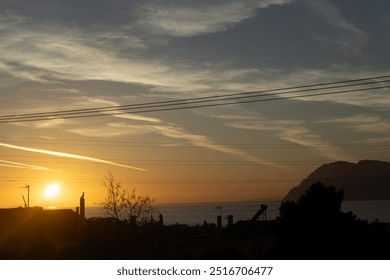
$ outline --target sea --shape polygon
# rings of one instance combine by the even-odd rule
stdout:
[[[156,219],[162,214],[165,225],[181,224],[185,224],[190,226],[201,225],[205,222],[210,223],[217,223],[217,216],[222,216],[222,224],[226,225],[228,216],[233,215],[233,222],[251,219],[257,212],[260,208],[261,204],[267,204],[267,220],[274,220],[279,214],[279,209],[281,202],[277,201],[272,202],[250,202],[216,203],[183,203],[155,204],[153,214]],[[370,222],[376,221],[390,223],[390,200],[380,200],[375,201],[343,201],[341,211],[346,212],[351,211],[360,219]],[[86,218],[99,217],[106,217],[103,209],[99,207],[86,207]],[[264,216],[260,216],[259,219],[264,219]]]

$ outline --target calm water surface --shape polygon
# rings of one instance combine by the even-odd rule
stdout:
[[[223,225],[226,225],[228,215],[233,215],[234,222],[241,220],[248,220],[252,218],[260,208],[261,203],[204,203],[182,204],[155,204],[156,211],[154,215],[156,219],[160,213],[164,216],[164,224],[168,225],[177,223],[182,224],[192,225],[203,224],[205,220],[209,223],[216,223],[217,216],[222,214],[223,218]],[[377,219],[382,222],[390,222],[390,201],[344,201],[342,205],[342,211],[347,212],[351,211],[359,218],[371,222]],[[275,219],[279,214],[279,210],[280,202],[263,202],[268,205],[267,214],[269,220]],[[100,207],[87,207],[86,212],[86,217],[101,217],[105,214]]]

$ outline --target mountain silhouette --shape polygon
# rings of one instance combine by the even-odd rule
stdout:
[[[356,163],[341,161],[323,165],[314,171],[297,186],[292,188],[283,200],[297,200],[313,183],[320,182],[326,185],[331,185],[335,186],[337,190],[344,189],[345,200],[390,200],[390,163],[388,162],[369,160],[363,160]]]

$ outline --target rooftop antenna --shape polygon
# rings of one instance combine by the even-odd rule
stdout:
[[[25,200],[24,197],[23,195],[23,199],[25,203],[25,207],[29,208],[30,194],[30,185],[26,184],[26,186],[22,187],[19,188],[26,188],[28,193],[27,196],[27,205]]]
[[[22,197],[24,202],[24,206],[26,209],[27,205],[24,195],[22,195]]]

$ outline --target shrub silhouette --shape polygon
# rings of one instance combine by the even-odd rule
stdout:
[[[335,186],[324,186],[320,182],[314,184],[307,190],[305,194],[299,198],[297,202],[291,201],[282,202],[282,203],[279,209],[281,218],[286,220],[295,221],[306,221],[311,220],[316,222],[320,222],[331,219],[335,219],[341,215],[341,206],[344,195],[343,189],[337,192]]]
[[[279,209],[280,212],[278,232],[278,250],[277,255],[282,258],[297,259],[377,259],[389,258],[385,248],[389,248],[389,240],[383,227],[360,220],[351,212],[345,213],[341,211],[341,205],[344,194],[342,190],[336,191],[335,186],[325,186],[320,183],[315,183],[296,201],[286,201],[282,203]]]

